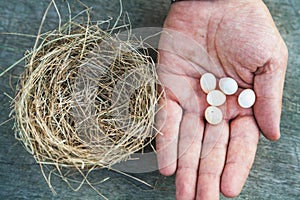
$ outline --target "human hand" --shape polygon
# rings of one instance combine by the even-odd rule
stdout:
[[[165,31],[162,35],[159,48],[160,54],[158,72],[159,78],[165,91],[165,97],[160,100],[160,109],[157,115],[157,127],[161,133],[157,137],[158,162],[160,171],[163,175],[171,175],[176,172],[176,198],[181,199],[219,199],[220,192],[229,197],[235,197],[240,193],[247,178],[255,156],[260,130],[269,140],[277,140],[280,136],[279,126],[280,122],[282,93],[287,62],[288,54],[286,46],[277,29],[267,8],[261,0],[228,0],[224,1],[217,0],[213,1],[185,1],[177,2],[172,5],[164,25]],[[208,105],[206,101],[206,94],[202,92],[199,84],[200,76],[206,72],[211,72],[219,78],[224,77],[231,77],[237,81],[240,89],[235,95],[227,96],[227,102],[220,107],[224,117],[223,121],[217,125],[209,125],[204,118],[204,111]],[[238,106],[237,97],[243,88],[252,88],[256,94],[256,101],[253,107],[245,109]]]

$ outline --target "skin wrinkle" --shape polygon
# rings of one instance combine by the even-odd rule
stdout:
[[[240,87],[244,89],[249,88],[253,89],[254,77],[254,72],[250,71],[245,75],[242,74],[246,72],[247,72],[247,68],[244,66],[239,62],[238,62],[235,64],[236,68],[237,74],[244,82],[245,86],[244,87]]]
[[[167,99],[172,101],[176,103],[177,103],[178,107],[179,105],[180,107],[179,102],[177,98],[173,92],[168,87],[164,86],[164,90],[166,95],[168,98]]]
[[[277,70],[281,70],[283,69],[279,67],[282,65],[272,65],[272,63],[276,61],[274,61],[275,57],[274,54],[278,51],[281,51],[277,49],[279,49],[279,45],[279,43],[276,45],[275,45],[272,51],[273,53],[263,66],[263,67],[258,68],[258,70],[254,73],[257,75],[266,74],[275,73],[273,72]],[[285,52],[286,56],[288,56],[288,52]],[[282,44],[280,45],[285,45],[286,44]],[[275,66],[277,67],[274,67]]]
[[[218,142],[214,141],[209,141],[211,142],[204,142],[201,144],[205,145],[214,144],[213,147],[214,145],[213,149],[222,149],[227,148],[227,144],[225,144],[221,142],[217,141]],[[205,159],[205,157],[202,158]]]
[[[233,165],[238,165],[242,170],[245,166],[246,169],[250,171],[252,166],[252,163],[246,165],[244,162],[230,161],[225,163],[227,164],[226,165],[228,166]]]
[[[251,134],[248,134],[246,138],[250,138],[251,140],[248,141],[255,143],[253,144],[258,144],[258,140],[257,137],[251,136]],[[230,139],[232,141],[238,140],[237,141],[242,139],[246,139],[245,138],[244,136],[236,135],[237,136],[231,136]],[[251,117],[249,116],[242,116],[245,117]]]
[[[213,155],[209,156],[205,157],[206,158],[201,158],[201,162],[205,164],[203,164],[201,165],[199,171],[200,169],[199,174],[202,174],[202,172],[207,173],[205,172],[217,174],[222,172],[223,166],[223,165],[216,166],[218,167],[213,166],[215,161],[221,159],[219,158],[224,156],[224,152],[223,150],[215,149],[210,153]],[[222,159],[223,163],[225,160],[226,159]]]
[[[222,65],[227,76],[232,77],[236,77],[236,73],[233,72],[235,71],[230,70],[229,72],[227,65],[228,64],[225,64],[224,60],[219,56],[222,55],[219,50],[221,48],[218,48],[217,40],[214,40],[214,47],[215,45],[217,60],[218,58],[220,65],[221,63],[221,67]],[[224,17],[223,15],[219,23],[218,24],[215,35],[215,39],[216,38],[219,32],[221,24],[223,23]],[[238,82],[239,86],[242,85],[243,87],[243,82],[238,79],[239,80],[235,80]]]
[[[223,17],[222,15],[221,20],[218,24],[217,22],[217,28],[215,32],[213,33],[215,34],[210,34],[206,37],[209,38],[210,38],[210,35],[213,35],[213,39],[207,39],[207,43],[209,44],[209,41],[213,40],[214,41],[210,43],[213,43],[213,47],[211,47],[215,50],[213,51],[215,56],[212,57],[215,57],[214,61],[216,62],[214,62],[219,68],[219,66],[223,66],[222,60],[220,58],[217,47],[216,46],[216,40],[214,39],[216,36],[218,31],[218,27],[219,27]],[[208,30],[210,30],[210,25],[212,24],[211,19],[210,17],[208,25]],[[228,75],[225,70],[223,70],[223,74],[224,74]],[[209,56],[211,51],[210,52],[209,48],[207,49]]]
[[[211,14],[208,16],[210,16],[208,21],[207,26],[208,33],[210,32],[210,27],[212,22],[211,19]],[[206,44],[210,44],[210,35],[212,34],[207,34],[206,33],[205,41],[206,39]],[[210,54],[210,50],[209,45],[207,45],[206,50],[208,54],[209,56]],[[217,33],[214,33],[214,37],[215,35]],[[220,61],[219,62],[220,64]]]
[[[189,71],[184,71],[180,73],[178,72],[172,71],[172,73],[177,75],[180,76],[184,76],[185,78],[186,74],[191,74],[187,72]],[[188,77],[190,78],[199,79],[201,74],[202,73],[193,73]],[[178,55],[176,53],[177,58],[175,59],[181,59],[179,60],[187,62],[186,59],[187,58],[182,57],[184,56]],[[188,61],[190,62],[197,66],[197,64],[192,61]],[[170,54],[172,54],[171,51]],[[196,68],[195,68],[196,70],[198,69]]]
[[[214,40],[214,44],[216,51],[216,55],[218,60],[220,64],[220,65],[225,67],[225,66],[221,58],[220,57],[217,46],[216,40]],[[219,23],[216,30],[215,37],[217,36],[219,27],[221,22]],[[228,75],[226,72],[226,71],[225,69],[225,73]],[[221,21],[222,21],[223,17],[222,17]]]
[[[220,25],[223,19],[224,15],[220,16],[220,18],[219,22],[217,22],[213,23],[212,20],[212,10],[216,10],[215,6],[211,11],[210,9],[210,13],[207,25],[208,34],[206,36],[207,51],[211,58],[211,54],[212,51],[214,56],[212,56],[212,57],[216,59],[214,59],[216,66],[221,66],[223,65],[222,61],[219,56],[219,54],[216,47],[216,40],[213,38],[216,38],[217,33]],[[217,26],[216,30],[215,30],[212,34],[213,26]],[[211,49],[208,47],[212,46]],[[225,10],[227,9],[226,7]],[[212,25],[215,24],[217,25]],[[211,44],[213,45],[208,45]],[[224,75],[224,72],[223,73]],[[226,75],[226,72],[225,73]]]
[[[246,42],[243,42],[243,40],[241,40],[237,43],[241,44],[239,43],[243,44],[247,44],[250,45],[247,49],[253,49],[251,45],[252,45],[253,42],[255,42],[257,41],[255,40],[252,42],[248,39],[252,37],[249,37],[249,32],[250,34],[251,32],[255,33],[250,35],[256,35],[257,34],[256,31],[253,30],[255,29],[249,29],[247,32],[247,37],[245,39]],[[252,58],[253,56],[253,55],[248,53],[248,51],[244,52],[243,50],[243,54],[240,53],[240,55],[244,55],[248,56],[248,58]],[[243,11],[240,10],[236,10],[236,14],[230,15],[231,16],[237,15]],[[254,51],[254,56],[255,54],[263,56],[265,53],[260,53],[258,54],[258,51]],[[251,11],[246,14],[248,15],[252,13],[250,12],[254,12],[253,8]],[[242,24],[243,26],[243,22],[239,22],[239,24],[236,24],[240,26]],[[246,24],[245,27],[249,27],[250,26]],[[235,27],[233,27],[233,29],[238,29]],[[236,37],[241,39],[243,38],[241,37]],[[264,50],[263,46],[261,49],[264,51]],[[229,16],[229,20],[233,20],[230,18]],[[267,56],[268,58],[271,56]],[[224,24],[224,22],[221,23]],[[258,49],[257,46],[256,49]],[[261,60],[263,59],[258,59]],[[221,51],[220,53],[222,53]],[[256,58],[255,60],[257,60]],[[239,27],[238,28],[239,30]],[[236,38],[235,39],[236,41]]]
[[[213,171],[213,172],[206,171],[202,172],[204,171],[200,172],[199,171],[198,176],[203,176],[204,175],[208,176],[212,176],[213,178],[220,179],[220,177],[221,173],[217,173]]]

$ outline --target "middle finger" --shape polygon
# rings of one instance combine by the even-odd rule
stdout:
[[[202,144],[202,148],[200,161],[198,178],[197,187],[197,199],[204,199],[206,200],[219,199],[220,189],[220,177],[224,167],[226,156],[227,147],[229,135],[229,126],[227,121],[223,120],[220,124],[214,125],[206,124],[205,128],[204,139]]]
[[[197,173],[199,164],[201,148],[202,139],[204,122],[201,118],[198,113],[185,112],[183,116],[182,121],[180,127],[179,141],[178,148],[178,166],[176,176],[176,195],[177,199],[182,199],[186,200],[195,198],[197,177]]]

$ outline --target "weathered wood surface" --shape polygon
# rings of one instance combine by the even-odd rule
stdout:
[[[245,187],[242,193],[237,199],[300,199],[300,138],[299,134],[300,128],[300,94],[299,90],[300,78],[300,0],[265,0],[289,48],[290,56],[284,91],[282,122],[281,126],[282,136],[279,142],[269,142],[262,138],[259,144],[256,160]],[[12,121],[0,126],[0,199],[100,199],[89,186],[83,186],[78,192],[74,192],[67,187],[63,181],[54,178],[53,184],[58,194],[53,196],[42,176],[39,167],[32,158],[15,139],[12,129],[13,124]],[[91,176],[96,182],[106,177],[111,179],[95,186],[110,199],[174,199],[175,192],[174,177],[162,177],[157,171],[149,173],[135,175],[156,187],[153,189],[122,175],[104,170],[97,170]],[[6,1],[0,0],[0,32],[14,32],[35,35],[44,11],[49,1],[25,0],[12,0]],[[153,0],[149,1],[143,0],[124,0],[123,4],[130,17],[133,27],[161,26],[169,8],[169,0]],[[25,50],[32,47],[34,38],[0,34],[0,61],[1,71],[23,56]],[[5,76],[0,78],[1,87],[0,91],[1,109],[0,122],[8,120],[9,108],[9,99],[3,93],[13,95],[9,80],[15,80],[13,76],[19,74],[22,69],[17,67]],[[110,16],[114,17],[118,16],[119,0],[105,0],[101,1],[87,0],[86,5],[94,7],[94,19],[106,19]],[[51,9],[46,26],[54,28],[57,24],[57,17],[54,10]],[[61,9],[67,9],[63,1],[56,1],[61,5]],[[70,1],[71,5],[76,1]],[[76,7],[72,7],[75,13]]]

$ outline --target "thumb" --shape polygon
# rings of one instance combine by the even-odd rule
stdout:
[[[258,70],[255,76],[254,81],[254,89],[256,93],[257,98],[256,102],[254,106],[254,114],[260,129],[266,138],[270,140],[278,140],[280,137],[280,121],[282,102],[282,96],[283,92],[284,80],[287,64],[288,56],[288,52],[287,48],[285,44],[282,40],[275,51],[272,58],[262,67]]]

